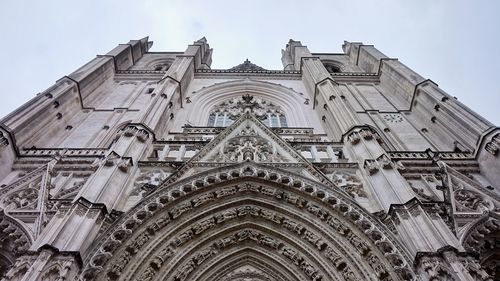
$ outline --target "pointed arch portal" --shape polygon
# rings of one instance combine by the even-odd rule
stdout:
[[[112,225],[101,235],[97,245],[84,260],[85,267],[82,276],[84,280],[243,280],[236,276],[257,276],[256,280],[410,280],[413,276],[408,257],[399,243],[379,221],[338,190],[299,175],[265,165],[248,161],[223,168],[210,169],[169,185],[162,186]]]

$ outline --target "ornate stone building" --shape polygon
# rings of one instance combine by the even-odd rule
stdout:
[[[453,280],[499,280],[500,130],[396,59],[389,58],[369,44],[344,42],[343,53],[313,53],[299,42],[290,40],[282,52],[283,70],[266,70],[247,61],[230,69],[210,69],[212,51],[204,38],[193,43],[183,52],[149,52],[152,43],[146,38],[122,44],[63,78],[0,121],[0,273],[4,280],[131,280],[204,281]]]

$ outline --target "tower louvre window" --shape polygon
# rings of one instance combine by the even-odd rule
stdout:
[[[324,65],[326,69],[329,73],[339,73],[341,72],[341,68],[340,67],[330,63],[328,63],[324,64]]]

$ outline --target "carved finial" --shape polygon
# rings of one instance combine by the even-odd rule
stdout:
[[[254,98],[253,96],[249,94],[246,94],[242,96],[243,101],[247,104],[250,104],[253,98]]]
[[[231,68],[230,70],[237,71],[265,71],[266,69],[254,64],[247,58],[243,63],[237,66]]]

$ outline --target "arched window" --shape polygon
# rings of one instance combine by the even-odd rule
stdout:
[[[211,127],[225,127],[231,125],[234,121],[234,117],[230,116],[231,115],[226,112],[214,112],[209,115],[208,126]]]
[[[340,73],[341,71],[340,67],[337,66],[332,64],[325,64],[325,66],[326,70],[330,73]]]
[[[343,66],[340,63],[331,61],[322,61],[323,64],[326,69],[329,73],[341,73],[342,71]]]
[[[264,124],[265,124],[269,127],[287,127],[287,123],[286,118],[282,113],[268,113],[266,117],[263,120]]]
[[[255,98],[248,94],[238,97],[236,97],[221,103],[212,110],[209,115],[207,126],[214,127],[225,127],[230,125],[240,116],[244,113],[247,112],[251,113],[269,127],[288,127],[287,120],[281,108],[271,103],[260,98]]]

